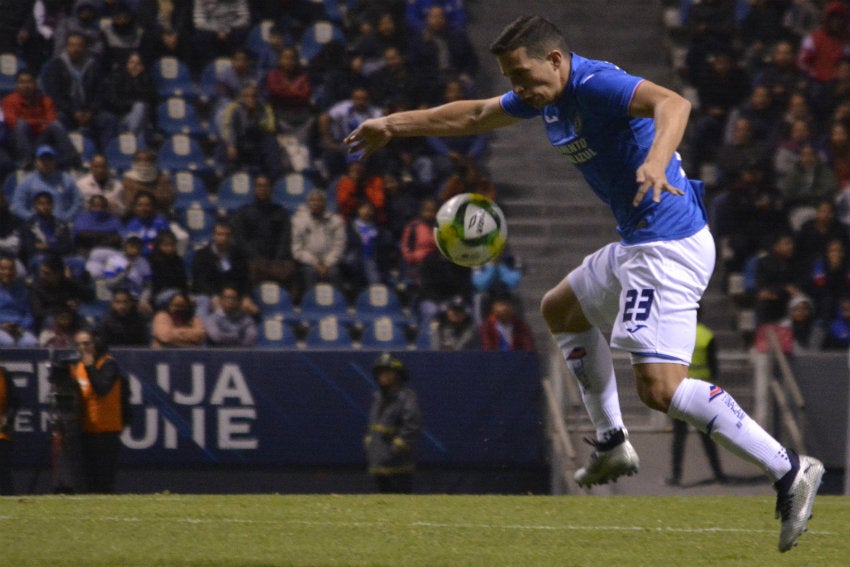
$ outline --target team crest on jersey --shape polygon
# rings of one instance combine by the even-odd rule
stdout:
[[[710,391],[709,394],[709,401],[710,401],[724,393],[724,390],[720,387],[715,385],[711,385]]]

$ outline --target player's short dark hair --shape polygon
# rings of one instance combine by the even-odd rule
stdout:
[[[490,52],[494,55],[499,56],[522,47],[526,48],[528,56],[541,59],[554,49],[562,50],[567,55],[569,50],[566,40],[558,27],[551,22],[539,16],[523,16],[508,24],[490,46]]]

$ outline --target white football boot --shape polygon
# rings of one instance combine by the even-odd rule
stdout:
[[[631,476],[637,473],[639,465],[639,458],[633,446],[629,441],[625,430],[619,430],[612,434],[604,441],[596,441],[584,440],[595,447],[586,466],[576,471],[574,479],[580,487],[588,487],[599,484],[605,484],[616,481],[619,477],[624,475]]]
[[[779,551],[784,553],[797,545],[797,540],[807,529],[807,522],[812,516],[812,510],[815,497],[820,486],[825,470],[823,464],[817,459],[807,456],[799,456],[799,467],[789,489],[785,491],[778,491],[776,507],[776,518],[781,518],[781,529],[778,547]]]

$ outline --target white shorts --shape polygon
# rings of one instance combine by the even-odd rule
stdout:
[[[683,239],[632,245],[612,243],[585,258],[580,266],[566,276],[587,318],[593,325],[604,329],[611,327],[611,347],[632,353],[632,362],[671,362],[690,363],[695,342],[696,308],[713,272],[715,260],[714,239],[706,226],[695,234]]]

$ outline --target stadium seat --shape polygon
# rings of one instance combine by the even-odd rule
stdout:
[[[208,125],[201,121],[194,106],[181,97],[171,97],[157,105],[157,130],[168,137],[178,134],[185,134],[199,139],[210,138],[211,132]]]
[[[110,140],[105,149],[104,154],[113,172],[120,174],[127,170],[131,167],[134,154],[138,151],[145,148],[144,140],[130,133],[123,133]]]
[[[98,319],[102,318],[108,312],[110,303],[107,301],[96,299],[92,301],[79,304],[78,315],[89,324],[93,326],[97,324]]]
[[[93,140],[82,133],[78,131],[72,131],[68,133],[69,139],[77,152],[80,156],[82,164],[87,167],[90,165],[91,160],[97,153],[97,149]]]
[[[201,73],[199,80],[200,91],[205,100],[211,101],[219,98],[218,85],[218,76],[232,65],[231,59],[227,57],[220,57],[214,59],[205,65]]]
[[[14,91],[16,82],[16,74],[26,66],[23,60],[18,57],[13,53],[2,53],[0,56],[0,95],[4,96]]]
[[[214,206],[207,201],[198,200],[190,203],[185,203],[175,204],[174,209],[179,225],[189,232],[190,242],[194,245],[198,245],[210,238],[216,218],[216,210]]]
[[[346,45],[346,39],[342,29],[338,27],[329,21],[318,21],[307,28],[303,33],[299,42],[299,49],[301,64],[305,67],[310,67],[315,58],[319,56],[329,43],[336,43],[342,46]]]
[[[288,322],[285,314],[281,313],[266,314],[262,319],[259,330],[259,337],[258,344],[262,347],[268,347],[283,348],[296,346],[296,337],[292,328]]]
[[[366,322],[370,322],[380,317],[388,317],[397,322],[404,322],[407,318],[401,307],[401,303],[396,293],[386,285],[382,284],[373,284],[358,294],[355,300],[355,310],[357,319]]]
[[[352,342],[347,328],[342,320],[338,317],[334,315],[328,315],[311,323],[310,328],[305,337],[304,344],[305,348],[352,348]]]
[[[209,197],[208,191],[202,179],[195,175],[189,171],[177,171],[173,176],[176,193],[175,202],[175,207],[181,204],[188,206],[194,201],[207,201]]]
[[[209,175],[213,173],[212,167],[208,161],[198,141],[185,134],[178,134],[169,138],[160,149],[158,160],[158,165],[160,169],[172,172],[187,170],[199,175]]]
[[[182,97],[192,100],[198,99],[198,91],[192,79],[190,70],[186,64],[173,56],[166,56],[155,62],[151,71],[154,79],[158,97],[163,100],[173,97]]]
[[[312,164],[310,151],[309,147],[294,135],[278,135],[278,144],[284,149],[294,172],[300,174],[316,173],[316,169]]]
[[[329,283],[321,282],[316,284],[306,292],[299,306],[299,315],[302,320],[314,322],[328,315],[334,315],[346,322],[350,321],[350,317],[347,304],[343,294],[340,290]]]
[[[405,331],[406,325],[402,322],[396,321],[389,317],[379,317],[366,324],[362,335],[360,339],[360,345],[364,348],[393,349],[406,348],[408,345],[408,340]]]
[[[245,42],[245,48],[256,58],[268,44],[269,32],[274,24],[274,20],[270,19],[266,19],[257,23],[252,27],[247,36]]]
[[[254,179],[249,173],[243,172],[237,172],[225,178],[219,186],[217,194],[219,208],[229,212],[234,211],[243,205],[251,202],[253,198]]]
[[[18,169],[8,174],[5,179],[3,185],[3,192],[8,202],[11,201],[16,188],[23,178],[31,173],[23,169]]]
[[[298,206],[305,202],[307,193],[314,188],[313,182],[307,177],[302,174],[296,173],[290,173],[278,179],[273,186],[272,195],[272,201],[287,208],[293,214]],[[329,200],[328,202],[329,209],[331,205]]]
[[[254,291],[254,298],[256,303],[263,313],[272,312],[283,313],[292,318],[295,311],[290,293],[276,282],[272,281],[264,281],[257,285]]]

